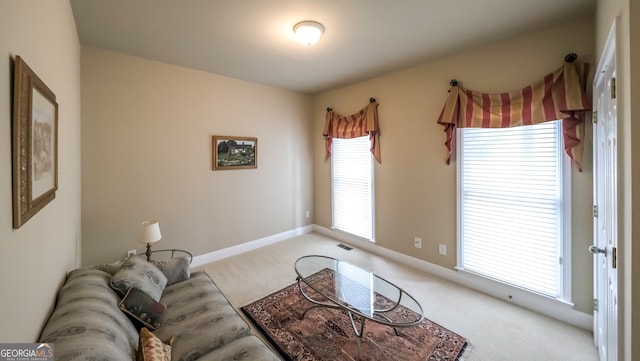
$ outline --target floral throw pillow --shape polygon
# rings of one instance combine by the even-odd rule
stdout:
[[[130,288],[138,288],[155,300],[159,300],[167,283],[167,277],[155,266],[139,256],[130,256],[123,264],[111,279],[110,286],[123,297]]]
[[[170,340],[163,342],[159,339],[151,332],[147,328],[143,327],[140,332],[139,345],[137,355],[137,361],[171,361],[171,352],[173,340],[173,336]]]

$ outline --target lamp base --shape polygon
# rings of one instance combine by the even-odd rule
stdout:
[[[146,253],[147,261],[150,262],[151,260],[151,253],[152,255],[151,248],[151,243],[147,243],[146,250],[145,255]]]

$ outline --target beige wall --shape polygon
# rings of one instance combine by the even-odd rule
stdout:
[[[637,100],[640,96],[640,13],[640,6],[637,1],[623,0],[601,0],[597,2],[596,21],[596,47],[599,60],[613,21],[617,18],[617,60],[619,172],[619,186],[618,191],[620,204],[618,208],[619,226],[618,248],[620,257],[619,282],[622,286],[622,292],[618,295],[623,316],[619,317],[620,332],[618,338],[623,348],[619,353],[620,359],[628,361],[640,359],[640,345],[637,341],[640,337],[640,263],[632,261],[640,259],[639,237],[633,233],[640,228],[640,159],[637,145],[640,140],[640,127],[637,122],[640,117],[640,104]]]
[[[99,49],[82,47],[83,119],[82,135],[83,223],[82,264],[109,262],[123,257],[128,249],[144,249],[137,241],[140,222],[151,217],[159,220],[163,238],[153,248],[181,248],[200,255],[297,228],[312,223],[304,214],[312,205],[312,149],[310,143],[310,97],[257,84]],[[211,171],[211,135],[258,137],[258,169]]]
[[[447,96],[450,80],[456,78],[464,87],[487,92],[501,92],[520,88],[539,79],[543,75],[560,67],[567,52],[576,52],[584,61],[593,62],[593,17],[587,16],[567,23],[522,36],[479,47],[408,69],[321,94],[314,101],[315,183],[314,193],[315,223],[325,227],[331,227],[330,186],[330,162],[324,162],[324,140],[321,135],[326,107],[331,106],[336,111],[343,114],[353,113],[366,105],[370,96],[378,99],[381,134],[382,165],[375,165],[376,244],[380,246],[452,269],[456,263],[456,167],[445,165],[444,129],[435,122]],[[574,170],[572,177],[573,219],[573,300],[578,310],[590,313],[592,300],[592,260],[586,249],[592,240],[592,220],[590,211],[592,202],[591,143],[591,124],[587,128],[583,174]],[[446,244],[448,251],[446,257],[438,254],[438,243]],[[420,250],[413,247],[414,236],[423,238],[423,245]]]
[[[0,91],[0,286],[0,320],[0,342],[35,342],[45,319],[53,306],[55,295],[67,271],[79,264],[80,226],[80,47],[69,1],[4,0],[0,2]],[[20,55],[56,95],[59,106],[59,187],[55,199],[17,230],[12,229],[12,175],[11,135],[12,63],[15,55]]]

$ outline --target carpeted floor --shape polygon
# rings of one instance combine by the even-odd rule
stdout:
[[[309,309],[315,305],[303,297],[299,289],[299,285],[295,283],[241,308],[244,312],[273,343],[288,360],[301,361],[322,361],[326,360],[339,361],[436,361],[459,361],[468,345],[466,339],[427,319],[414,326],[394,329],[388,326],[371,321],[365,321],[362,339],[356,336],[346,311],[333,308],[319,307]],[[319,290],[335,291],[335,277],[333,271],[326,269],[308,277]],[[394,309],[388,316],[400,322],[410,323],[421,316],[401,306]],[[394,302],[378,294],[374,305],[376,309],[390,309]],[[315,300],[323,300],[322,296],[308,287],[304,290]],[[356,328],[360,328],[362,324],[361,318],[356,318]]]
[[[598,357],[591,332],[564,323],[522,308],[505,301],[469,289],[399,263],[357,248],[347,251],[337,246],[340,242],[316,233],[309,233],[265,247],[214,262],[200,268],[208,273],[237,309],[295,282],[296,276],[293,266],[295,261],[301,256],[313,254],[329,256],[346,261],[361,268],[369,270],[410,292],[420,303],[427,318],[469,339],[471,348],[466,361],[597,361]],[[261,332],[256,328],[255,333],[261,336]]]

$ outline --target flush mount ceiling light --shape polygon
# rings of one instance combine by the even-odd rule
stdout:
[[[294,25],[293,30],[299,42],[305,45],[312,45],[317,42],[324,31],[324,26],[318,22],[309,20],[305,20],[298,23]]]

